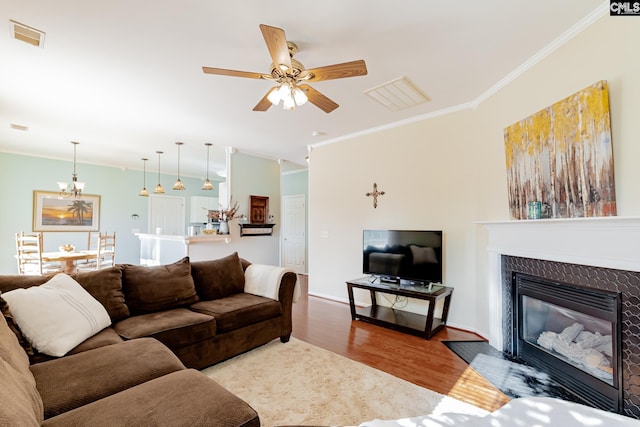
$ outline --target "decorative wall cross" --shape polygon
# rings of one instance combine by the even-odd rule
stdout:
[[[373,207],[377,209],[377,206],[378,196],[382,196],[386,193],[383,191],[378,191],[377,183],[373,183],[373,192],[367,192],[366,195],[368,197],[373,197]]]

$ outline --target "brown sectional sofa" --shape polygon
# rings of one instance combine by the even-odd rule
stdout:
[[[63,357],[56,358],[36,352],[21,334],[4,303],[0,328],[0,425],[182,425],[259,426],[259,417],[250,406],[193,368],[200,369],[249,350],[277,338],[286,343],[291,335],[291,311],[296,280],[296,273],[286,272],[281,276],[277,300],[244,292],[244,272],[250,264],[235,253],[223,259],[190,263],[188,257],[168,266],[146,267],[121,264],[108,269],[71,275],[77,282],[104,306],[113,324],[76,346]],[[52,276],[0,276],[0,293],[45,284]]]

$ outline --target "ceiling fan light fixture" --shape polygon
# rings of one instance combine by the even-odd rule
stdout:
[[[308,100],[308,98],[304,92],[304,91],[299,88],[299,87],[295,86],[293,89],[293,97],[295,101],[296,105],[301,106],[305,104]]]
[[[288,98],[292,97],[291,96],[291,87],[289,83],[282,83],[278,90],[280,98],[284,101]]]
[[[295,102],[292,96],[290,95],[283,99],[283,109],[288,110],[294,110],[295,108]]]
[[[277,106],[281,100],[282,99],[280,95],[280,88],[278,87],[279,88],[275,88],[268,94],[267,99],[273,104],[271,105]]]

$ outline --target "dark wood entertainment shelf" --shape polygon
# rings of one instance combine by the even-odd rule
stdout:
[[[382,283],[377,279],[372,282],[367,278],[347,281],[348,294],[352,320],[360,320],[395,330],[429,339],[436,333],[445,326],[448,315],[449,306],[453,288],[440,285],[434,285],[431,291],[428,286],[416,285],[410,282],[401,282],[400,284]],[[424,300],[429,302],[428,313],[424,315],[377,305],[376,292]],[[353,292],[354,287],[370,291],[372,305],[367,307],[356,307]],[[442,313],[440,318],[434,317],[436,304],[443,300]]]

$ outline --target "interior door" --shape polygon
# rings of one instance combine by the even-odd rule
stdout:
[[[173,196],[151,196],[149,199],[149,233],[168,235],[185,235],[185,228],[186,224],[185,217],[185,198]]]
[[[283,196],[283,215],[282,234],[283,238],[282,251],[282,266],[294,269],[298,273],[306,273],[306,204],[304,195]]]

